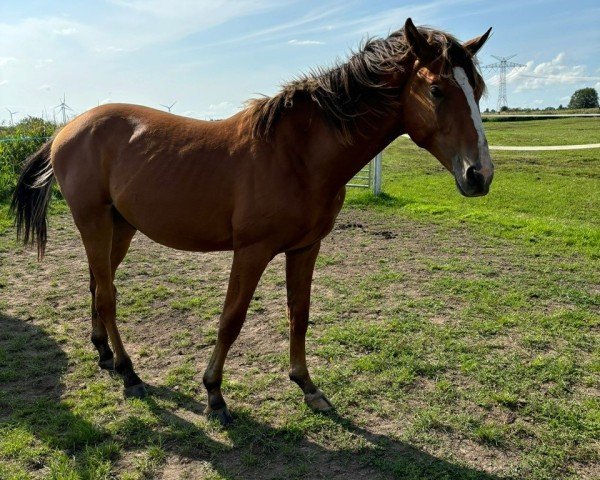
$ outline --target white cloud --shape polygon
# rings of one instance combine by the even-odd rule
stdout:
[[[12,103],[22,114],[39,112],[42,107],[56,105],[59,96],[66,92],[68,104],[82,112],[104,98],[101,103],[116,100],[157,106],[160,101],[179,99],[174,109],[198,118],[222,118],[236,112],[244,99],[258,91],[273,91],[279,80],[311,65],[327,62],[358,41],[358,32],[379,35],[402,26],[407,16],[412,16],[418,24],[447,25],[439,19],[449,14],[446,1],[432,0],[402,2],[397,8],[372,7],[342,0],[303,4],[294,0],[131,0],[103,0],[101,8],[59,15],[23,8],[16,19],[0,18],[0,82],[3,101]],[[471,9],[451,9],[451,14],[459,17],[471,13]],[[587,75],[600,75],[595,70],[598,65],[590,60]],[[448,0],[452,5],[476,3],[471,0]],[[580,52],[568,50],[569,58],[586,58]],[[567,85],[551,93],[557,97],[571,88]],[[530,98],[541,98],[550,94],[539,89]],[[223,51],[213,47],[221,44],[236,45]],[[532,76],[538,64],[531,63],[528,71]],[[568,66],[568,59],[561,58],[558,65]],[[7,117],[0,103],[0,120]],[[525,85],[525,77],[515,85]],[[586,87],[600,81],[599,77]]]
[[[583,81],[596,80],[600,78],[587,75],[587,67],[584,65],[575,65],[569,64],[566,53],[562,52],[549,61],[543,62],[537,64],[533,61],[528,61],[524,68],[514,70],[507,75],[507,80],[514,85],[516,93],[532,90],[536,90],[550,86],[579,83]],[[488,83],[497,84],[497,77],[495,77]]]
[[[442,14],[447,13],[454,6],[466,3],[474,3],[470,0],[435,0],[427,2],[416,2],[405,5],[384,10],[358,18],[338,23],[335,27],[355,27],[347,32],[350,35],[362,34],[375,35],[397,30],[403,27],[407,18],[411,16],[417,25],[421,25],[431,23],[436,23]]]
[[[530,105],[534,107],[538,107],[544,104],[544,100],[540,99],[537,99],[530,102],[529,103]]]
[[[29,17],[10,24],[0,22],[0,52],[22,52],[25,58],[39,57],[41,51],[50,52],[54,50],[64,51],[68,49],[82,48],[86,51],[109,55],[138,50],[145,47],[177,41],[189,35],[220,25],[233,19],[260,12],[275,7],[274,1],[226,0],[211,1],[205,0],[172,0],[168,2],[161,0],[109,0],[113,5],[113,15],[107,14],[94,19],[93,24],[88,24],[65,17],[52,16]],[[69,37],[69,44],[65,46],[65,37]]]
[[[13,62],[15,62],[18,60],[14,57],[0,57],[0,67],[4,67],[8,65]]]
[[[53,63],[55,61],[51,58],[47,58],[45,59],[41,59],[36,62],[35,67],[36,68],[42,68],[47,66]]]
[[[173,0],[169,2],[159,1],[107,0],[108,6],[98,10],[95,16],[66,16],[38,13],[38,17],[24,9],[21,19],[8,21],[0,17],[0,78],[6,79],[8,85],[2,87],[2,101],[16,103],[21,111],[37,112],[41,106],[55,104],[57,100],[53,92],[67,93],[72,107],[81,111],[97,103],[95,99],[111,96],[106,90],[116,88],[120,92],[119,100],[150,104],[149,98],[159,98],[167,78],[158,72],[165,65],[146,60],[146,52],[133,54],[143,49],[165,51],[171,44],[189,35],[198,33],[240,17],[276,7],[275,0],[242,1],[238,0]],[[145,62],[152,74],[138,70],[140,64]],[[44,84],[52,84],[52,90],[39,89]],[[0,120],[6,115],[0,111]]]
[[[58,28],[52,31],[53,34],[61,36],[67,36],[74,35],[78,31],[76,27],[72,26],[70,26],[66,27]]]
[[[99,46],[94,47],[94,51],[100,53],[120,53],[125,52],[128,50],[122,47],[118,47],[111,45],[101,45]]]
[[[247,34],[218,41],[207,46],[212,46],[243,42],[246,43],[251,40],[256,41],[272,41],[277,38],[290,35],[291,30],[296,35],[312,33],[319,31],[330,30],[336,27],[329,25],[325,27],[318,22],[334,15],[338,14],[343,10],[340,5],[336,5],[322,7],[309,11],[302,16],[288,22],[280,23],[274,26],[260,30],[256,30]]]
[[[191,15],[200,15],[210,13],[221,13],[230,9],[239,11],[250,8],[264,2],[255,2],[235,0],[224,1],[188,0],[173,0],[166,2],[163,0],[108,0],[113,4],[139,13],[152,15],[157,17],[168,18],[182,18]]]
[[[111,43],[119,46],[124,49],[129,50],[164,42],[175,41],[197,32],[220,25],[233,19],[271,9],[279,5],[273,1],[265,0],[254,1],[248,0],[175,0],[166,1],[162,0],[109,0],[113,4],[128,11],[118,17],[123,19],[122,23],[114,25],[110,34],[116,35],[117,40],[113,39]],[[135,22],[131,21],[132,15],[135,15]]]
[[[326,43],[325,42],[313,40],[301,40],[293,39],[287,42],[292,45],[323,45]]]
[[[188,117],[193,117],[206,120],[222,119],[230,116],[238,112],[241,108],[228,101],[223,101],[217,103],[209,104],[207,108],[200,110],[187,110],[182,112],[181,114]]]
[[[46,57],[50,58],[51,54],[59,49],[59,41],[64,42],[65,33],[69,34],[69,47],[71,48],[93,38],[95,30],[75,21],[61,17],[48,16],[36,18],[26,18],[12,24],[0,23],[0,51],[16,52],[15,55],[21,60],[32,60]]]
[[[212,118],[222,118],[230,115],[234,113],[240,109],[239,107],[235,107],[231,102],[227,101],[223,101],[215,104],[210,104],[205,112],[201,112],[207,117]]]

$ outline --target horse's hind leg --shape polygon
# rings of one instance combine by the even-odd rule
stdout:
[[[115,270],[124,257],[135,230],[129,225],[109,206],[96,207],[93,212],[87,211],[85,215],[77,215],[77,212],[73,212],[75,220],[82,237],[92,275],[95,282],[95,309],[99,320],[105,328],[114,350],[114,369],[124,377],[125,396],[145,396],[145,390],[144,385],[135,372],[131,361],[124,347],[116,325],[116,290],[113,283]]]
[[[114,356],[108,342],[108,334],[105,326],[100,320],[97,312],[95,299],[96,289],[96,282],[93,274],[91,268],[89,269],[90,277],[91,307],[92,328],[91,341],[97,350],[99,355],[98,365],[103,369],[110,370],[114,370]]]
[[[290,369],[289,376],[303,391],[306,403],[314,410],[325,411],[329,410],[333,407],[330,402],[311,380],[306,363],[305,346],[305,340],[309,317],[310,296],[313,270],[320,246],[320,241],[311,246],[297,251],[286,252],[286,275],[288,306],[288,316],[290,327]]]
[[[99,366],[103,369],[110,370],[114,370],[114,357],[108,342],[108,334],[104,323],[99,320],[95,302],[96,284],[95,278],[90,267],[90,288],[92,299],[91,311],[92,319],[92,333],[91,340],[99,354]],[[115,272],[127,253],[131,240],[136,233],[136,229],[126,222],[123,218],[117,211],[113,209],[113,229],[111,251],[111,267],[113,282],[114,280]]]

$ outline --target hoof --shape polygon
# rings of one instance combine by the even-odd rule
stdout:
[[[140,383],[123,389],[125,390],[123,392],[125,398],[143,398],[147,396],[147,392],[144,383]]]
[[[103,360],[98,362],[98,365],[101,369],[110,371],[114,371],[115,368],[114,363],[114,358],[110,358],[110,359]]]
[[[323,393],[318,389],[315,393],[305,394],[305,402],[312,410],[316,411],[325,412],[333,410],[333,406],[331,403]]]
[[[209,407],[207,407],[205,412],[209,419],[215,419],[219,421],[221,425],[225,427],[231,425],[233,422],[233,417],[226,406],[216,410],[213,410]]]

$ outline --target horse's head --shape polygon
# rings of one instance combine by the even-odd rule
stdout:
[[[483,80],[477,70],[473,57],[489,37],[491,28],[482,36],[461,44],[451,37],[434,31],[419,32],[409,18],[405,24],[404,35],[412,53],[413,69],[403,95],[404,124],[407,132],[416,144],[428,150],[454,175],[458,189],[465,196],[480,196],[488,193],[494,169],[483,127],[478,104],[485,88]]]

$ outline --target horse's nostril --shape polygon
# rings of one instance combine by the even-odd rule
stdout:
[[[466,182],[470,187],[476,191],[480,191],[484,190],[485,186],[485,178],[483,174],[474,166],[469,166],[466,171]]]
[[[471,166],[467,168],[466,175],[467,180],[470,184],[475,183],[478,179],[478,178],[482,177],[481,173],[473,166]]]

